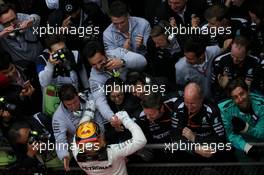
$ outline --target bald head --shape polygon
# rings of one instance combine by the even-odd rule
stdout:
[[[188,84],[187,84],[184,89],[184,97],[187,96],[195,97],[197,96],[198,98],[202,98],[203,94],[202,96],[202,91],[201,87],[196,83],[192,82]]]
[[[193,83],[193,82],[186,85],[184,91],[184,103],[188,110],[189,115],[190,114],[197,113],[200,109],[202,105],[203,99],[203,93],[201,88],[197,83]]]

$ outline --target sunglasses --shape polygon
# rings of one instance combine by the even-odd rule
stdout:
[[[15,27],[17,22],[17,18],[16,17],[2,24],[5,28],[10,26],[13,25],[14,25],[14,28],[18,28],[16,27]]]

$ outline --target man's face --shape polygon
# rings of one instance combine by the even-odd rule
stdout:
[[[140,99],[142,99],[144,95],[145,91],[144,93],[144,84],[142,82],[138,81],[135,85],[131,85],[133,86],[133,90],[132,95],[138,97]]]
[[[190,114],[194,114],[198,112],[199,112],[200,108],[201,108],[203,99],[201,98],[199,94],[189,94],[185,92],[184,93],[184,103],[188,111],[189,116]]]
[[[238,45],[235,43],[233,45],[232,43],[231,52],[231,56],[233,60],[233,63],[236,64],[241,64],[244,60],[246,56],[246,48],[244,46]]]
[[[76,96],[71,100],[64,100],[63,103],[67,109],[71,111],[72,112],[76,111],[80,109],[80,100],[78,95],[74,95]]]
[[[66,47],[65,43],[63,42],[60,42],[56,43],[50,46],[52,47],[50,48],[51,50],[50,49],[51,53],[55,53],[57,51]]]
[[[173,11],[175,12],[179,12],[183,10],[186,4],[186,0],[168,0],[168,4]]]
[[[120,92],[120,88],[115,88],[110,94],[110,98],[112,102],[113,102],[117,105],[121,105],[123,103],[124,99],[124,94],[121,90]]]
[[[251,22],[256,23],[257,26],[259,26],[261,22],[261,18],[260,20],[256,15],[257,14],[255,14],[250,11],[249,10],[250,19],[251,17]]]
[[[97,70],[98,71],[103,71],[104,69],[104,67],[107,62],[107,58],[102,54],[98,52],[93,56],[93,57],[88,59],[89,62],[91,66]]]
[[[17,139],[16,143],[19,144],[26,144],[27,143],[29,138],[27,137],[29,137],[30,129],[26,128],[22,128],[19,130],[19,135],[21,136]]]
[[[152,122],[159,118],[162,112],[161,111],[161,110],[153,108],[144,108],[143,110],[148,120]]]
[[[249,105],[250,105],[250,101],[248,92],[242,88],[240,87],[235,88],[231,93],[231,96],[234,102],[240,109],[244,110],[248,109]]]
[[[116,29],[122,33],[127,33],[129,30],[129,25],[128,16],[115,17],[113,16],[112,15],[111,20],[113,24],[116,28]]]
[[[8,69],[2,70],[0,72],[2,74],[8,78],[8,80],[13,81],[15,81],[18,77],[18,73],[16,68],[14,64],[9,64],[9,65]]]
[[[216,18],[216,17],[213,18],[208,20],[208,26],[209,28],[214,27],[217,29],[218,29],[218,28],[223,26],[221,21],[218,21]]]
[[[158,48],[159,48],[163,49],[167,47],[169,43],[168,42],[167,37],[163,34],[160,35],[155,37],[152,37],[153,42],[155,43],[155,47]]]
[[[15,12],[11,9],[9,9],[7,13],[2,14],[0,17],[0,22],[5,28],[10,26],[14,26],[14,28],[17,23],[17,18]]]
[[[185,52],[184,54],[186,58],[186,61],[190,64],[192,65],[197,64],[198,59],[195,53],[193,52]]]

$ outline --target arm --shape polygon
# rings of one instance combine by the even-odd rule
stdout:
[[[32,26],[35,27],[39,26],[40,22],[41,19],[39,15],[33,14],[32,13],[29,17],[29,19],[33,21],[33,22]]]
[[[251,147],[251,145],[246,142],[241,135],[234,133],[232,123],[232,118],[228,113],[221,111],[221,115],[225,129],[227,136],[228,140],[231,142],[234,147],[238,149],[243,151],[248,152],[248,151]]]
[[[67,135],[67,128],[64,121],[60,118],[58,113],[55,112],[54,116],[53,117],[52,125],[55,139],[56,143],[56,145],[58,149],[56,149],[57,155],[60,160],[62,160],[66,157],[69,157],[69,152],[67,148],[68,148]]]
[[[107,102],[106,97],[104,92],[104,88],[102,84],[100,84],[94,80],[89,79],[91,80],[89,80],[93,99],[95,100],[95,106],[101,114],[106,120],[110,121],[112,116],[114,115],[113,111],[111,110]]]
[[[132,154],[143,147],[144,147],[147,142],[146,138],[145,138],[144,134],[139,126],[128,116],[127,112],[123,111],[122,111],[115,114],[125,127],[126,128],[131,132],[132,136],[132,138],[122,143],[121,143],[114,145],[116,149],[115,156],[115,158],[121,157],[125,157]]]
[[[257,112],[259,119],[256,125],[253,126],[246,123],[247,128],[245,129],[244,129],[248,135],[252,136],[259,139],[264,140],[264,128],[263,130],[264,126],[264,105],[258,105],[260,106]]]
[[[146,53],[146,49],[147,43],[149,36],[149,35],[151,31],[150,24],[146,21],[145,20],[145,25],[143,33],[137,36],[136,38],[137,48],[136,47],[137,53],[139,53],[145,55]]]
[[[183,140],[181,141],[185,142],[187,141],[185,137],[182,136],[182,131],[185,126],[187,125],[183,124],[183,123],[182,119],[186,116],[180,116],[180,114],[178,110],[175,112],[175,116],[174,114],[171,119],[172,123],[172,127],[171,138],[173,142],[178,142],[179,140]]]
[[[147,64],[147,62],[144,56],[140,54],[133,52],[127,50],[122,48],[115,48],[117,49],[107,51],[107,55],[112,55],[117,58],[125,60],[126,64],[125,63],[125,68],[131,69],[140,70],[144,69]]]
[[[208,143],[225,143],[225,137],[226,139],[224,127],[222,121],[220,113],[218,110],[214,110],[211,115],[209,119],[209,123],[212,128],[213,128],[214,132],[214,133],[209,136],[205,137],[196,136],[195,141],[196,142],[203,143],[207,142]]]
[[[31,27],[35,27],[39,26],[40,22],[40,18],[41,19],[39,15],[35,14],[27,15],[29,14],[18,13],[17,16],[18,14],[18,18],[21,23],[21,24],[25,25],[23,24],[28,24],[25,26],[23,26],[27,28]],[[26,22],[28,23],[25,23]]]
[[[118,48],[118,47],[114,41],[116,40],[112,37],[112,34],[110,28],[111,24],[103,33],[103,38],[104,46],[106,51],[111,50]]]
[[[94,118],[95,112],[95,104],[93,100],[89,100],[91,101],[86,101],[85,106],[84,113],[83,111],[82,117],[79,123],[80,124],[86,121],[89,121]]]
[[[45,67],[44,70],[40,71],[39,74],[39,81],[41,86],[44,87],[48,86],[51,83],[54,69],[54,65],[49,62],[47,62]]]
[[[226,72],[223,72],[223,69],[221,64],[221,60],[222,56],[218,57],[213,61],[212,66],[211,81],[211,91],[215,97],[216,101],[220,100],[225,96],[224,89],[227,84],[229,80],[229,79]]]
[[[147,22],[147,24],[143,34],[144,38],[144,39],[143,43],[145,47],[147,45],[147,43],[151,30],[150,24]]]
[[[175,69],[176,85],[178,90],[180,94],[180,96],[182,96],[185,82],[185,79],[184,78],[186,74],[185,70],[182,68],[187,67],[184,64],[184,60],[182,60],[186,58],[183,57],[181,58],[180,58],[178,62],[175,65]]]

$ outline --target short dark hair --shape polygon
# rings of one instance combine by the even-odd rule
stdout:
[[[0,60],[0,71],[3,70],[4,70],[8,69],[10,65],[12,62],[11,61],[11,57],[9,53],[4,52],[2,53],[1,51],[0,55],[1,53]]]
[[[45,42],[48,49],[51,50],[51,46],[55,44],[60,42],[64,42],[65,44],[66,40],[66,37],[62,35],[49,35],[49,37],[48,35],[46,39],[45,37]]]
[[[238,44],[236,45],[240,45],[244,47],[245,47],[245,48],[247,52],[250,48],[250,42],[248,38],[244,36],[236,36],[234,39],[233,43]]]
[[[204,16],[207,21],[212,20],[210,19],[216,18],[217,21],[222,21],[224,19],[230,19],[229,13],[228,12],[228,8],[226,6],[222,5],[214,5],[210,7],[204,12]]]
[[[109,11],[110,16],[119,17],[124,16],[128,16],[128,10],[127,5],[120,1],[114,1],[111,5]]]
[[[138,81],[144,84],[146,84],[145,78],[147,77],[142,74],[144,73],[136,72],[129,72],[126,77],[126,82],[124,82],[128,85],[136,85]]]
[[[59,91],[59,97],[61,101],[70,100],[74,99],[75,96],[79,94],[78,93],[75,87],[71,84],[66,84],[62,85]]]
[[[105,55],[104,47],[102,43],[98,41],[90,41],[84,46],[83,51],[83,58],[87,58],[88,60],[93,57],[96,53],[102,53],[100,54]]]
[[[144,95],[142,100],[141,103],[142,107],[145,108],[160,109],[162,107],[163,103],[162,97],[160,93],[149,93],[151,94],[146,94]]]
[[[154,26],[153,27],[150,33],[151,38],[152,37],[155,37],[159,36],[163,34],[163,35],[167,35],[166,30],[165,28],[168,27],[170,27],[170,25],[168,21],[162,20],[160,21]]]
[[[239,78],[232,80],[228,82],[226,89],[227,93],[230,98],[232,97],[231,95],[232,91],[238,87],[240,87],[245,90],[247,91],[249,90],[248,86],[243,79]]]
[[[16,13],[15,8],[15,6],[14,5],[9,3],[10,4],[1,4],[0,7],[0,16],[1,16],[6,13],[11,9],[12,10]]]
[[[199,57],[206,51],[206,39],[204,37],[196,35],[189,37],[186,41],[184,45],[184,52],[191,52],[195,53],[196,56]]]
[[[121,81],[123,80],[117,77],[114,77],[110,78],[106,81],[105,86],[106,89],[110,86],[114,87],[112,86],[118,86],[122,87],[124,83],[125,82]],[[107,92],[106,96],[109,96],[110,94],[110,92],[109,91],[105,91]]]
[[[10,129],[9,129],[8,133],[9,141],[10,139],[13,143],[17,143],[16,142],[21,136],[19,132],[19,130],[23,128],[27,128],[30,129],[30,125],[27,123],[23,121],[20,121],[16,122],[12,124]]]

